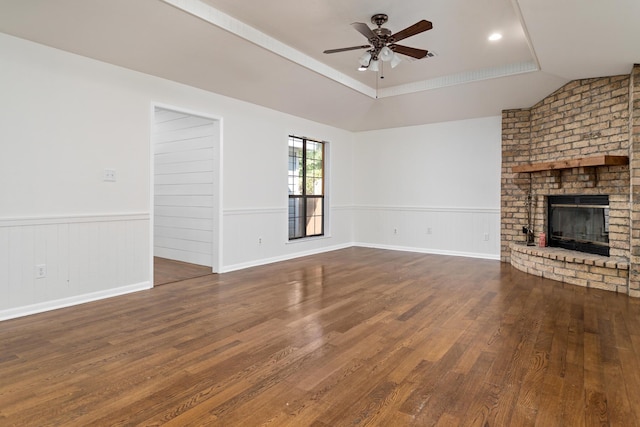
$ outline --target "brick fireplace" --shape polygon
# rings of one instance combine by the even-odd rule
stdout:
[[[501,227],[501,260],[529,273],[581,286],[605,289],[640,298],[640,65],[635,65],[630,74],[572,81],[530,108],[503,111],[502,120]],[[607,195],[609,199],[609,257],[594,255],[558,248],[527,246],[523,228],[530,223],[537,246],[539,233],[547,231],[547,197],[559,195]]]

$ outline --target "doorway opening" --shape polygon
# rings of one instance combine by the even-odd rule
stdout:
[[[213,118],[154,105],[153,112],[152,147],[153,167],[152,186],[154,286],[217,272],[219,267],[220,217],[220,119]]]
[[[212,269],[207,266],[200,265],[154,256],[153,283],[154,287],[189,279],[205,276],[212,274]]]

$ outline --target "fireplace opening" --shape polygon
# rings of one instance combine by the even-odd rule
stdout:
[[[609,256],[609,197],[605,195],[565,195],[561,196],[548,196],[548,216],[547,220],[548,228],[548,238],[549,246],[559,247],[584,252]]]

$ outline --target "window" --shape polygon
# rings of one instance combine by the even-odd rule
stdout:
[[[324,143],[300,137],[290,136],[289,141],[288,168],[288,189],[289,195],[288,220],[289,240],[307,237],[324,235]]]

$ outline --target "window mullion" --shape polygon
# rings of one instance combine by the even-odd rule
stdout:
[[[302,172],[302,217],[305,224],[307,219],[307,192],[306,188],[307,176],[307,141],[305,137],[302,141]],[[306,224],[303,229],[302,237],[306,237],[307,233]]]

